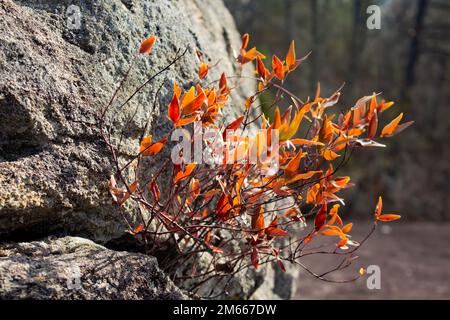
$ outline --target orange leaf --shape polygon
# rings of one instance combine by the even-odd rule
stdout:
[[[299,125],[303,116],[303,114],[299,112],[295,115],[295,116],[292,122],[288,125],[285,123],[281,126],[279,136],[280,141],[286,141],[293,137],[296,133]]]
[[[246,109],[250,108],[251,105],[255,100],[254,96],[251,96],[247,98],[245,102],[245,105]]]
[[[261,237],[264,233],[265,225],[263,213],[263,209],[261,206],[257,211],[257,212],[252,215],[252,219],[251,223],[253,231],[253,232],[257,232]]]
[[[250,34],[246,33],[242,36],[242,47],[240,48],[245,49],[246,49],[248,45],[249,41],[249,35]]]
[[[348,240],[348,238],[345,238],[339,241],[341,242],[338,243],[338,247],[343,247],[347,244]]]
[[[379,217],[381,214],[383,204],[382,203],[382,198],[380,195],[376,206],[375,213],[375,217]]]
[[[287,177],[293,176],[298,169],[300,165],[301,160],[303,156],[302,150],[299,150],[299,151],[295,157],[290,160],[288,164],[285,168],[284,171]]]
[[[149,147],[143,148],[142,142],[141,145],[141,154],[144,156],[152,156],[158,154],[162,149],[165,145],[167,141],[167,138],[164,138],[159,141],[148,146]]]
[[[227,220],[229,218],[226,216],[224,216],[232,207],[229,201],[228,196],[224,193],[222,193],[221,197],[220,197],[216,206],[216,210],[219,217],[223,220]]]
[[[177,121],[176,125],[180,127],[191,123],[195,121],[197,118],[197,116],[195,115],[190,117],[182,119],[181,119]]]
[[[265,231],[266,234],[270,237],[283,237],[288,234],[287,233],[286,231],[276,227],[278,224],[278,219],[276,216],[273,221],[270,224]]]
[[[305,243],[303,244],[307,244],[311,242],[313,238],[313,237],[312,235],[308,235],[308,236],[304,238],[303,242]]]
[[[258,56],[256,60],[257,60],[257,72],[258,74],[261,78],[266,79],[267,73],[267,71],[264,65],[264,64],[259,56]]]
[[[309,179],[314,175],[320,173],[322,173],[323,172],[319,170],[317,171],[310,171],[302,174],[298,174],[294,176],[290,179],[288,180],[287,184],[290,184],[299,180],[304,180]]]
[[[309,140],[305,139],[298,138],[294,139],[291,139],[290,142],[295,145],[316,145],[323,146],[324,144],[322,142]]]
[[[154,44],[156,40],[156,37],[152,35],[151,35],[143,41],[142,42],[139,49],[139,53],[142,54],[149,54],[152,50]]]
[[[185,170],[184,172],[182,171],[178,172],[175,177],[175,184],[178,183],[183,180],[190,176],[192,172],[195,168],[197,164],[195,163],[191,163],[187,165]]]
[[[377,112],[378,111],[374,110],[372,117],[369,123],[368,132],[368,139],[371,139],[376,136],[376,134],[378,126],[378,119]]]
[[[378,216],[377,215],[377,220],[381,221],[386,222],[397,220],[401,218],[401,216],[396,214],[382,214]]]
[[[321,235],[330,236],[339,236],[343,233],[339,230],[333,229],[327,229],[320,232]]]
[[[202,63],[199,68],[198,74],[200,79],[204,79],[208,73],[208,65],[206,63]]]
[[[174,93],[173,97],[170,104],[169,103],[168,112],[168,117],[175,125],[177,122],[180,118],[180,107],[178,98],[175,93]]]
[[[224,129],[223,133],[223,137],[225,140],[226,136],[227,130],[231,130],[233,131],[237,129],[241,124],[244,119],[244,116],[241,116],[232,122]]]
[[[379,111],[380,113],[390,108],[394,103],[393,101],[388,102],[382,101],[379,106],[378,105]]]
[[[316,183],[308,189],[307,194],[307,203],[315,203],[320,190],[320,184],[318,183]]]
[[[290,71],[294,70],[296,65],[296,56],[295,51],[294,40],[292,40],[286,57],[286,63],[289,70]]]
[[[300,213],[297,208],[290,208],[290,209],[286,211],[283,215],[283,216],[288,217],[295,217],[299,215]]]
[[[327,149],[326,151],[325,149],[323,156],[326,160],[331,161],[335,159],[340,156],[338,154],[329,149]]]
[[[283,237],[287,235],[288,233],[286,231],[279,228],[274,228],[270,227],[266,229],[266,234],[271,237]]]
[[[173,86],[173,90],[175,95],[179,98],[181,94],[181,88],[177,85],[176,81],[174,81]]]
[[[140,144],[140,153],[141,153],[149,147],[151,146],[152,142],[152,135],[148,135],[143,138]]]
[[[185,99],[183,99],[182,108],[182,114],[184,115],[188,115],[201,108],[206,99],[206,96],[200,86],[197,91],[200,91],[195,98],[189,101],[187,100],[186,99],[187,103],[185,103]],[[190,91],[191,92],[193,92],[192,87]]]
[[[389,136],[393,135],[397,127],[403,116],[403,112],[382,129],[381,137]]]
[[[209,245],[210,249],[215,253],[219,253],[217,254],[223,253],[223,250],[221,248],[211,245]]]
[[[279,80],[283,80],[284,78],[284,74],[283,65],[280,59],[275,55],[273,55],[272,61],[272,65],[274,72],[276,76]]]
[[[143,231],[144,227],[144,225],[142,224],[140,224],[132,230],[129,231],[130,234],[133,235],[137,234]]]
[[[244,53],[244,54],[241,58],[241,64],[245,64],[259,57],[262,59],[266,58],[265,57],[263,54],[258,51],[257,51],[255,47],[253,47],[253,48]]]
[[[342,230],[342,231],[344,234],[348,234],[351,230],[353,226],[353,223],[349,223],[343,227]]]

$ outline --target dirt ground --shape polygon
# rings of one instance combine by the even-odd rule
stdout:
[[[410,223],[392,222],[388,224],[380,224],[374,234],[360,249],[357,254],[360,258],[348,269],[338,272],[331,277],[336,280],[348,279],[356,275],[361,266],[379,265],[381,273],[381,289],[368,289],[366,282],[367,278],[361,278],[354,282],[341,284],[331,283],[319,280],[302,270],[295,299],[450,299],[450,223]],[[316,255],[304,258],[303,262],[319,273],[339,263],[336,257],[328,258]],[[371,223],[357,222],[354,227],[353,239],[361,240],[371,227]]]

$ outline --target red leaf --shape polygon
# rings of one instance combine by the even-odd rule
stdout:
[[[315,223],[315,230],[317,231],[321,229],[325,224],[326,219],[327,207],[326,203],[322,205],[322,206],[317,213],[314,223]]]
[[[168,112],[168,116],[173,123],[176,124],[180,118],[180,106],[178,98],[175,93],[174,93],[173,97],[170,104],[169,103]]]
[[[259,264],[259,255],[258,251],[256,247],[253,247],[251,257],[251,262],[253,266],[254,266],[256,270],[258,270]]]
[[[155,179],[153,179],[149,185],[149,188],[152,194],[155,199],[155,200],[157,203],[160,199],[160,191]]]
[[[283,272],[286,272],[286,269],[282,261],[278,259],[277,258],[277,262],[280,268]]]
[[[240,127],[240,126],[244,119],[244,116],[241,116],[232,122],[224,129],[223,133],[223,137],[224,139],[226,138],[226,134],[227,130],[233,130],[233,131]]]

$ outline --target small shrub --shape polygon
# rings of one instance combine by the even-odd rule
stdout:
[[[113,144],[106,126],[106,116],[130,72],[130,67],[107,106],[102,110],[99,121],[102,136],[111,153],[116,172],[109,180],[109,189],[115,204],[121,208],[127,200],[136,203],[141,211],[142,222],[138,225],[130,225],[128,232],[145,243],[149,255],[165,248],[172,248],[174,254],[167,254],[161,265],[177,283],[189,283],[193,292],[212,279],[233,277],[236,273],[249,268],[258,269],[274,261],[284,272],[287,265],[303,268],[319,279],[330,281],[329,274],[347,267],[355,260],[355,252],[374,230],[378,221],[390,221],[398,219],[399,215],[382,213],[382,201],[381,196],[375,210],[373,228],[363,240],[358,242],[351,238],[352,223],[343,223],[338,211],[345,201],[337,194],[343,189],[351,187],[350,177],[337,175],[338,170],[348,161],[354,148],[367,147],[383,147],[379,139],[392,136],[408,127],[412,122],[401,123],[403,113],[379,130],[379,118],[383,112],[393,106],[393,102],[379,101],[376,94],[360,98],[348,111],[333,114],[329,111],[340,101],[340,89],[329,97],[322,98],[319,85],[314,98],[303,101],[283,86],[288,76],[298,68],[306,58],[297,59],[293,40],[284,60],[274,55],[270,61],[255,48],[248,49],[249,35],[245,34],[235,62],[242,68],[247,64],[255,64],[254,80],[258,84],[256,92],[246,100],[242,115],[227,123],[224,117],[230,96],[246,79],[242,74],[228,76],[223,73],[219,79],[206,81],[210,67],[220,68],[220,63],[211,66],[204,62],[199,51],[194,49],[194,58],[198,63],[198,79],[196,85],[185,91],[175,82],[166,114],[173,127],[168,135],[157,140],[148,134],[141,138],[138,154],[124,165],[119,162],[119,146]],[[301,263],[302,257],[312,254],[332,254],[344,258],[339,266],[323,274],[317,274]],[[270,90],[275,98],[268,109],[274,109],[272,122],[268,120],[258,104],[259,95]],[[148,84],[187,54],[187,48],[184,52],[178,51],[175,59],[140,86],[122,105],[127,103]],[[146,176],[145,158],[162,156],[162,165],[153,176]],[[170,158],[166,152],[176,132],[187,138],[187,148],[175,147]],[[150,54],[156,38],[152,36],[142,42],[139,52],[142,56]],[[332,241],[318,247],[310,246],[314,237],[327,237]],[[200,161],[189,156],[191,148],[197,149],[200,144]],[[277,105],[284,101],[292,104],[283,113]],[[169,172],[171,179],[162,181],[160,172]],[[363,269],[352,278],[344,281],[352,281],[365,274]],[[168,191],[164,196],[160,193],[164,184]],[[305,221],[313,218],[312,226],[308,228]],[[132,169],[132,179],[125,173]],[[208,129],[210,134],[197,135]]]

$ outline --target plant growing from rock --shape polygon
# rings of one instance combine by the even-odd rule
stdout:
[[[293,40],[284,59],[274,56],[269,60],[255,48],[248,49],[249,35],[245,33],[235,60],[241,70],[248,64],[253,64],[257,90],[245,103],[242,115],[228,122],[224,116],[229,108],[230,94],[248,78],[239,73],[234,75],[222,74],[219,79],[207,79],[210,68],[220,68],[220,62],[213,66],[204,62],[200,51],[195,48],[193,58],[198,61],[198,78],[188,90],[183,90],[183,85],[173,82],[173,92],[167,108],[167,117],[173,127],[167,135],[156,139],[144,129],[137,155],[125,163],[120,162],[120,144],[114,143],[107,125],[107,114],[128,77],[132,64],[125,74],[107,106],[102,109],[99,124],[102,137],[111,152],[115,173],[109,180],[109,189],[114,203],[123,209],[126,202],[136,203],[142,222],[136,226],[128,222],[126,209],[122,211],[129,226],[128,232],[144,243],[147,254],[154,254],[162,250],[171,251],[160,258],[161,267],[178,283],[196,292],[207,283],[216,279],[230,279],[240,271],[250,268],[258,269],[272,262],[284,271],[287,265],[303,268],[319,279],[330,281],[329,274],[346,268],[357,258],[354,254],[375,229],[378,221],[390,221],[400,219],[400,215],[383,213],[381,196],[375,209],[373,229],[359,242],[351,238],[352,223],[343,223],[338,211],[345,201],[338,195],[341,190],[351,187],[350,177],[337,175],[338,171],[350,159],[353,149],[363,147],[384,147],[378,140],[395,135],[411,125],[411,121],[400,124],[403,113],[379,130],[379,119],[382,113],[393,106],[393,102],[379,101],[377,94],[363,97],[345,112],[332,113],[332,107],[339,103],[340,89],[328,97],[322,97],[319,84],[314,98],[304,101],[283,87],[287,77],[299,67],[307,57],[297,59]],[[342,257],[338,266],[324,273],[318,274],[302,263],[302,257],[313,254],[329,254]],[[187,54],[187,50],[179,51],[171,63],[150,77],[122,103],[122,107],[156,78]],[[269,107],[274,114],[271,120],[267,118],[258,102],[261,95],[269,90],[275,96]],[[150,55],[157,38],[151,36],[141,43],[138,54]],[[187,138],[188,149],[170,144],[176,131]],[[148,175],[147,158],[157,159],[162,165]],[[327,237],[331,240],[319,246],[311,244],[316,237]],[[282,113],[278,105],[286,101],[291,105]],[[352,281],[365,274],[363,269],[352,278],[343,281]],[[306,220],[313,219],[311,228],[306,226]],[[192,148],[195,154],[193,158],[189,156]],[[222,290],[228,289],[225,280]],[[213,134],[202,134],[208,130]]]

